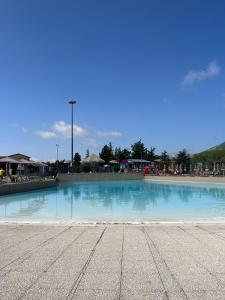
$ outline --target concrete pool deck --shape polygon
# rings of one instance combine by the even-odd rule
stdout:
[[[224,184],[225,186],[225,177],[221,176],[222,177],[212,176],[187,176],[189,175],[183,176],[166,176],[162,175],[158,176],[152,176],[148,175],[143,178],[146,180],[158,182],[163,181],[163,182],[172,183],[178,183],[182,184],[184,183],[188,184],[192,183],[211,184]]]
[[[148,299],[225,299],[225,225],[194,225],[175,225],[127,225],[69,226],[23,225],[9,224],[0,226],[0,299],[33,299],[75,299],[79,300],[100,299],[137,300]]]

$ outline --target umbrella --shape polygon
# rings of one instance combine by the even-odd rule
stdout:
[[[115,160],[111,160],[110,162],[109,160],[109,164],[119,164],[119,162]]]
[[[106,162],[105,161],[96,155],[94,154],[93,154],[89,156],[82,161],[82,163],[89,163],[89,164],[93,163],[97,163],[101,164],[102,162],[102,164]]]

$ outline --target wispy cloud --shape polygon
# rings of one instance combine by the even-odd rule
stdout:
[[[99,137],[103,138],[106,137],[121,137],[122,135],[122,133],[118,131],[97,131],[96,135]]]
[[[96,139],[92,138],[85,138],[84,141],[84,145],[88,147],[89,148],[98,148],[99,146],[98,141],[97,143]]]
[[[217,63],[216,61],[213,61],[209,63],[206,69],[195,70],[191,70],[186,74],[182,83],[182,86],[185,87],[190,86],[196,82],[202,81],[204,80],[213,78],[219,75],[221,70],[221,68]]]
[[[11,123],[10,125],[20,130],[24,133],[27,133],[28,131],[28,129],[23,126],[22,126],[19,124],[15,123]]]
[[[44,139],[50,139],[57,138],[57,134],[55,132],[49,131],[37,131],[35,132],[36,134],[37,135]]]

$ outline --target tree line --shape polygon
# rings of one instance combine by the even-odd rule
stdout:
[[[103,146],[99,154],[99,155],[105,162],[107,165],[112,160],[120,161],[124,160],[133,159],[141,159],[153,162],[157,160],[159,162],[163,165],[167,166],[171,163],[177,164],[182,166],[187,169],[191,161],[191,155],[184,149],[180,151],[174,156],[170,156],[165,149],[161,154],[156,154],[156,148],[154,147],[147,148],[141,139],[131,145],[130,149],[126,148],[117,147],[113,148],[113,146],[111,142]],[[82,158],[80,154],[77,151],[74,156],[74,160],[73,163],[75,168],[80,167]],[[61,168],[66,160],[57,161],[54,163],[46,162],[50,165],[56,165]],[[87,149],[85,156],[87,158],[90,154],[89,149]]]
[[[111,160],[115,160],[120,161],[130,159],[142,159],[153,162],[157,160],[163,164],[167,164],[171,162],[181,165],[180,164],[186,165],[190,164],[191,156],[186,149],[180,150],[175,156],[171,157],[165,149],[160,155],[156,154],[156,148],[154,147],[147,148],[141,139],[131,145],[130,149],[126,148],[115,147],[115,149],[113,149],[112,143],[107,144],[103,146],[99,154],[100,157],[108,164]]]

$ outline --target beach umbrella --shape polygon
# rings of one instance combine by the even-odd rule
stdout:
[[[95,163],[96,164],[104,164],[105,162],[105,161],[96,155],[94,154],[93,154],[89,156],[82,161],[82,163],[91,164]]]
[[[111,160],[110,162],[109,160],[109,164],[119,164],[119,162],[115,160]]]

